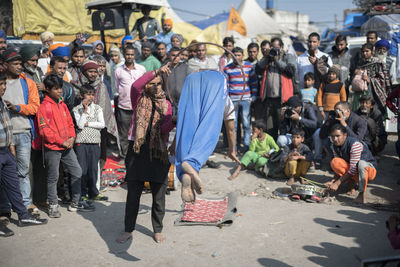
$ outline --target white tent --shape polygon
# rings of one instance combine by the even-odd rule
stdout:
[[[247,36],[252,37],[259,35],[270,35],[287,33],[290,31],[276,23],[258,4],[255,0],[243,0],[238,9],[238,12],[241,17],[246,25],[247,31]]]
[[[166,16],[167,18],[171,18],[173,22],[183,22],[185,21],[181,19],[172,8],[168,2],[168,0],[163,0],[159,1],[161,2],[163,7],[166,12]]]
[[[394,32],[398,32],[400,29],[400,14],[392,14],[388,15],[378,15],[371,18],[361,26],[361,34],[365,34],[369,31],[375,31],[377,32],[379,37],[383,38],[388,39],[390,40],[392,35]]]

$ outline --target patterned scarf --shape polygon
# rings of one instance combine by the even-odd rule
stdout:
[[[154,159],[159,159],[166,164],[168,163],[168,155],[167,148],[163,140],[161,133],[161,125],[168,109],[168,105],[164,91],[160,88],[155,95],[150,95],[144,92],[138,103],[136,110],[136,123],[135,138],[133,150],[136,154],[140,153],[141,147],[146,141],[147,130],[149,127],[154,104],[154,113],[152,123],[150,126],[150,138],[149,142],[150,160]]]

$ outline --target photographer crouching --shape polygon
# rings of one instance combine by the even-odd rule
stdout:
[[[297,96],[293,96],[286,101],[286,106],[282,108],[281,114],[281,118],[280,135],[277,140],[278,147],[283,147],[291,143],[291,134],[294,128],[300,128],[304,130],[305,134],[304,139],[305,139],[305,143],[309,145],[313,142],[312,137],[318,126],[318,120],[316,112],[312,104],[306,104],[304,107],[302,100]]]

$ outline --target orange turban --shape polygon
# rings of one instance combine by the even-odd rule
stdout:
[[[64,47],[65,45],[61,43],[56,43],[49,46],[49,52],[51,52],[59,47]]]
[[[173,23],[171,19],[169,18],[167,19],[165,19],[163,23],[163,25],[167,23],[172,27],[173,27]]]

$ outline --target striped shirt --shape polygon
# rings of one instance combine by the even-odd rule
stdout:
[[[243,93],[243,75],[241,71],[241,68],[233,63],[227,65],[224,69],[224,73],[226,77],[228,85],[229,91],[229,95],[232,101],[236,101],[240,100],[241,96]],[[244,60],[242,67],[245,74],[245,93],[242,100],[255,100],[257,93],[257,85],[258,87],[257,79],[254,68],[252,64]]]
[[[363,144],[360,142],[355,142],[351,147],[350,152],[350,156],[349,169],[347,173],[352,176],[356,174],[357,172],[357,165],[361,158],[361,156],[363,149]],[[333,150],[334,157],[338,157],[338,156],[335,152],[335,150]]]
[[[0,99],[0,147],[8,147],[13,144],[12,135],[12,126],[8,110],[5,104],[1,98]]]

